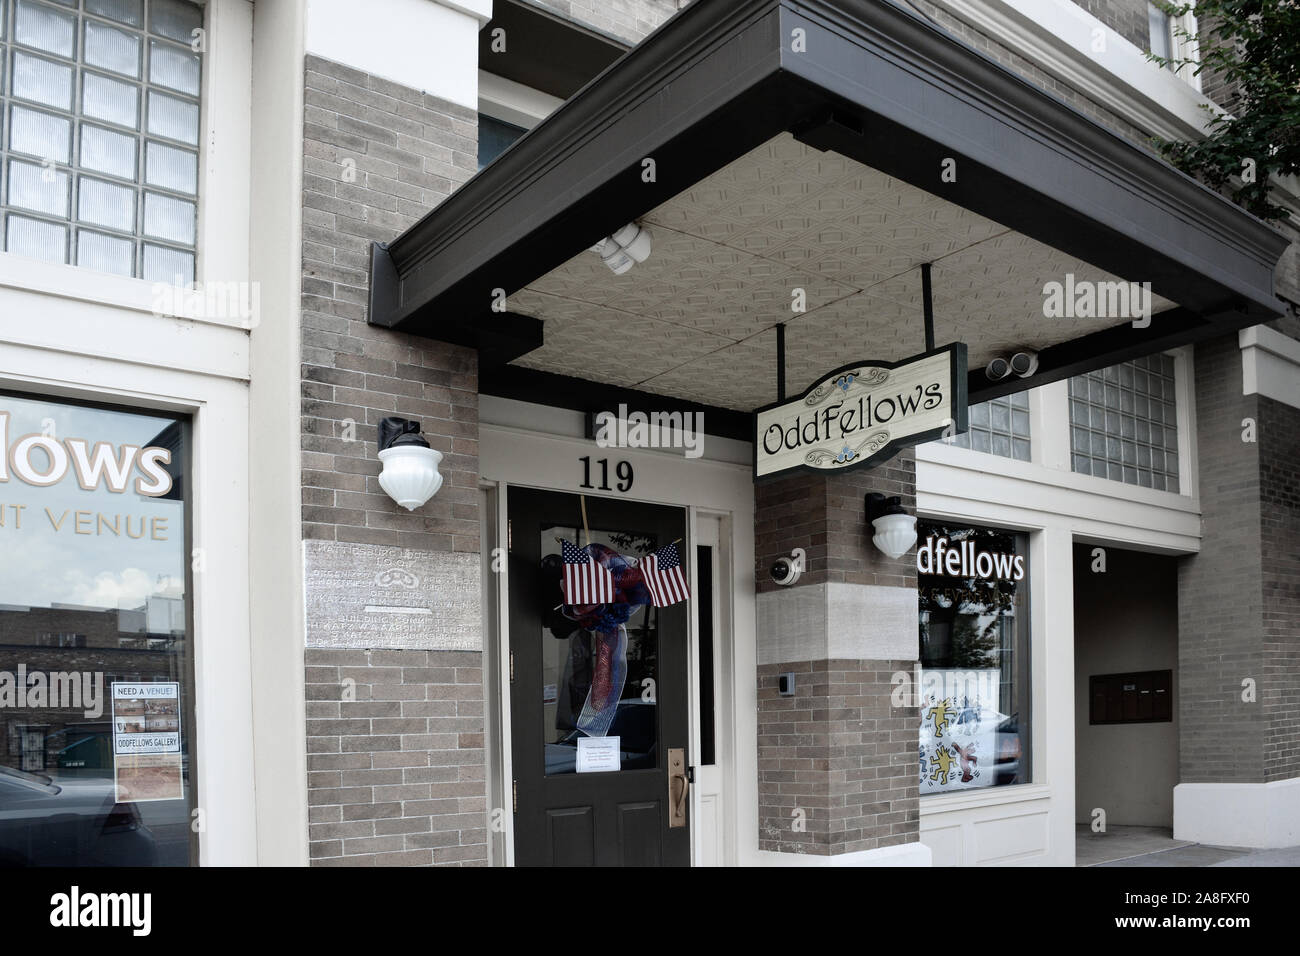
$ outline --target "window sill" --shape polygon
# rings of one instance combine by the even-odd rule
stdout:
[[[186,294],[169,284],[119,276],[70,265],[46,262],[7,252],[0,252],[0,287],[148,314],[163,318],[178,318],[228,328],[248,330],[257,322],[257,295],[252,296],[253,309],[224,308],[220,311],[250,314],[223,315],[204,306],[202,294]],[[242,283],[242,290],[247,291],[250,284]],[[201,293],[203,284],[197,283]]]
[[[1046,800],[1052,797],[1052,788],[1045,784],[1022,784],[977,791],[969,791],[920,798],[919,804],[921,817],[985,807]]]
[[[1035,485],[1188,513],[1198,512],[1200,507],[1189,492],[1158,490],[1033,462],[1027,462],[931,441],[916,448],[917,463],[961,469],[1023,481]],[[931,491],[918,480],[921,492]],[[1014,499],[1019,493],[1009,496]]]

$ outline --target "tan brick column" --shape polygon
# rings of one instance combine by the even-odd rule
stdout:
[[[915,514],[915,462],[909,449],[882,466],[829,477],[806,475],[760,484],[756,489],[759,849],[823,855],[840,855],[918,842],[918,709],[891,706],[891,677],[899,671],[912,674],[918,654],[917,598],[914,550],[894,561],[874,547],[865,514],[865,495],[872,491],[901,496],[908,512]],[[768,571],[775,560],[796,548],[807,551],[806,570],[795,585],[784,587],[774,584]],[[791,671],[795,676],[795,695],[780,696],[777,676]]]

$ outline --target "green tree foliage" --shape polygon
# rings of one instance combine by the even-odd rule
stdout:
[[[1208,107],[1207,138],[1190,143],[1157,139],[1157,145],[1170,162],[1218,190],[1228,189],[1236,202],[1262,219],[1285,219],[1288,212],[1268,200],[1270,175],[1300,174],[1300,3],[1295,0],[1195,0],[1158,3],[1174,18],[1193,12],[1198,23],[1196,36],[1179,27],[1178,36],[1199,41],[1200,61],[1149,56],[1160,65],[1216,74],[1224,83],[1237,86],[1237,104],[1232,117]]]
[[[957,615],[953,625],[951,667],[962,669],[984,669],[997,667],[998,634],[996,629],[999,619],[995,614],[982,629],[976,615]]]

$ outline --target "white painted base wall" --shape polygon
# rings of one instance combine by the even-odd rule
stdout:
[[[1174,838],[1212,845],[1257,848],[1276,848],[1300,845],[1300,777],[1267,783],[1201,783],[1179,784],[1174,789]]]
[[[760,866],[830,867],[931,867],[932,861],[930,849],[921,842],[851,853],[825,856],[821,855],[759,851],[754,862]]]
[[[1000,788],[988,792],[970,791],[921,799],[920,839],[932,851],[934,866],[1060,865],[1071,866],[1074,862],[1073,829],[1059,826],[1064,799],[1050,787],[1042,784]]]

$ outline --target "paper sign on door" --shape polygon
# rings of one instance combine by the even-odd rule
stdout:
[[[621,769],[620,736],[608,736],[606,737],[580,737],[577,741],[577,750],[576,773],[617,771]]]

